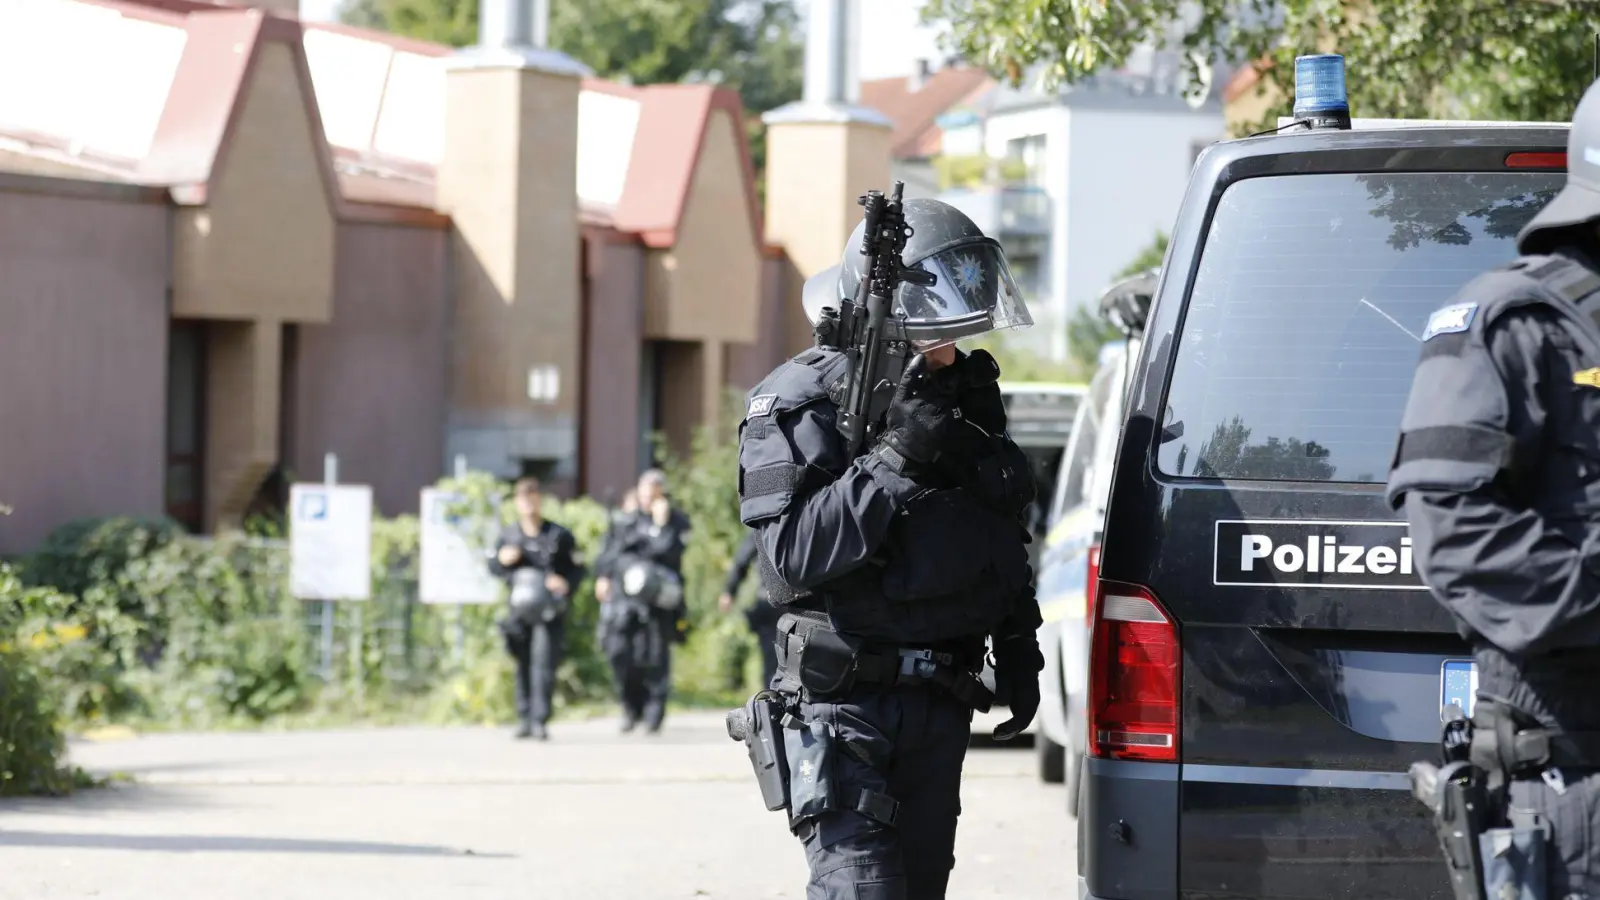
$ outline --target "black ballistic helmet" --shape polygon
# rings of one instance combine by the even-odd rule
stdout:
[[[999,242],[987,236],[964,213],[939,200],[915,198],[904,201],[904,218],[913,231],[901,255],[906,266],[934,274],[936,283],[926,287],[902,282],[892,300],[891,315],[905,315],[907,335],[921,352],[987,332],[1031,325],[1032,319],[1011,274]],[[841,301],[854,299],[867,271],[868,260],[861,250],[865,221],[857,224],[847,243],[842,263],[817,273],[805,282],[802,299],[807,319],[815,326],[824,307],[839,308]]]
[[[1600,81],[1588,87],[1574,114],[1568,140],[1567,165],[1568,173],[1566,186],[1523,228],[1518,237],[1518,250],[1524,254],[1548,252],[1561,243],[1558,231],[1600,220]]]

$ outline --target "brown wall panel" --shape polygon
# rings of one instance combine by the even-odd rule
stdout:
[[[0,555],[31,550],[53,527],[73,518],[117,514],[160,515],[163,507],[167,316],[168,211],[165,205],[0,191],[0,460],[0,502],[14,510],[0,519]]]
[[[642,306],[645,258],[642,246],[614,235],[594,233],[585,236],[587,265],[585,274],[586,340],[583,369],[586,381],[583,412],[580,417],[583,434],[582,480],[585,493],[603,500],[615,499],[636,480],[640,442],[640,420],[643,311]]]
[[[419,490],[445,473],[444,448],[449,367],[447,240],[442,230],[385,225],[341,223],[337,235],[336,286],[333,321],[325,325],[303,325],[298,328],[293,473],[298,480],[321,480],[325,452],[338,453],[340,481],[372,485],[376,507],[387,515],[417,511]]]
[[[787,325],[792,316],[787,308],[789,280],[797,277],[788,258],[780,254],[763,259],[760,304],[760,322],[755,343],[728,345],[728,381],[730,387],[743,392],[753,387],[781,362],[788,358]]]

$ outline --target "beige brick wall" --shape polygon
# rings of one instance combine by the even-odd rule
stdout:
[[[646,304],[647,337],[660,339],[752,342],[758,337],[761,261],[740,170],[739,154],[744,137],[737,133],[731,115],[715,109],[709,119],[703,145],[676,236],[676,244],[672,251],[651,253],[651,266],[654,271]]]
[[[789,317],[784,329],[789,344],[784,355],[794,354],[812,342],[800,303],[800,290],[805,278],[840,261],[847,237],[860,220],[861,212],[856,199],[870,189],[889,191],[889,131],[886,127],[861,123],[777,123],[768,128],[766,235],[768,242],[783,246],[794,267],[793,277],[786,280],[787,294],[782,306]]]
[[[516,69],[452,70],[447,80],[446,147],[437,182],[441,207],[453,217],[452,256],[455,315],[455,348],[452,407],[465,413],[479,413],[528,408],[527,381],[531,365],[555,365],[561,373],[562,397],[546,411],[556,415],[576,415],[579,329],[579,241],[575,189],[578,82],[572,78]]]
[[[279,394],[281,389],[282,327],[278,321],[257,322],[211,322],[207,330],[207,404],[205,524],[207,531],[240,526],[240,517],[260,483],[278,459]]]
[[[264,43],[235,114],[234,133],[217,161],[208,189],[206,206],[181,210],[174,222],[174,315],[226,319],[270,318],[298,322],[327,322],[331,315],[334,250],[334,216],[318,162],[318,148],[303,90],[295,71],[292,51],[286,43]]]

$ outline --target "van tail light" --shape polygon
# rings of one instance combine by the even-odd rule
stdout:
[[[1097,542],[1088,548],[1087,559],[1086,604],[1085,627],[1092,632],[1095,617],[1096,599],[1098,591],[1101,547]]]
[[[1092,635],[1088,706],[1089,756],[1107,759],[1173,762],[1178,759],[1180,648],[1175,621],[1145,587],[1110,581],[1099,582]]]

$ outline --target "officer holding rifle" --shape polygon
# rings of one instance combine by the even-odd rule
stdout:
[[[1039,706],[1039,610],[1031,586],[1023,515],[1035,492],[1027,458],[1009,438],[995,360],[984,351],[960,352],[956,340],[1032,323],[999,246],[956,209],[935,200],[901,200],[899,183],[889,198],[875,191],[861,199],[867,213],[848,243],[842,263],[808,280],[803,292],[818,344],[782,365],[750,393],[740,430],[739,479],[742,521],[755,531],[757,558],[767,595],[784,613],[777,626],[778,671],[771,687],[728,716],[730,736],[745,740],[767,807],[788,812],[789,826],[805,847],[811,873],[807,898],[942,899],[952,866],[961,774],[973,712],[997,703],[1011,709],[995,736],[1010,739],[1027,726]],[[980,680],[988,638],[996,677],[994,694]]]

